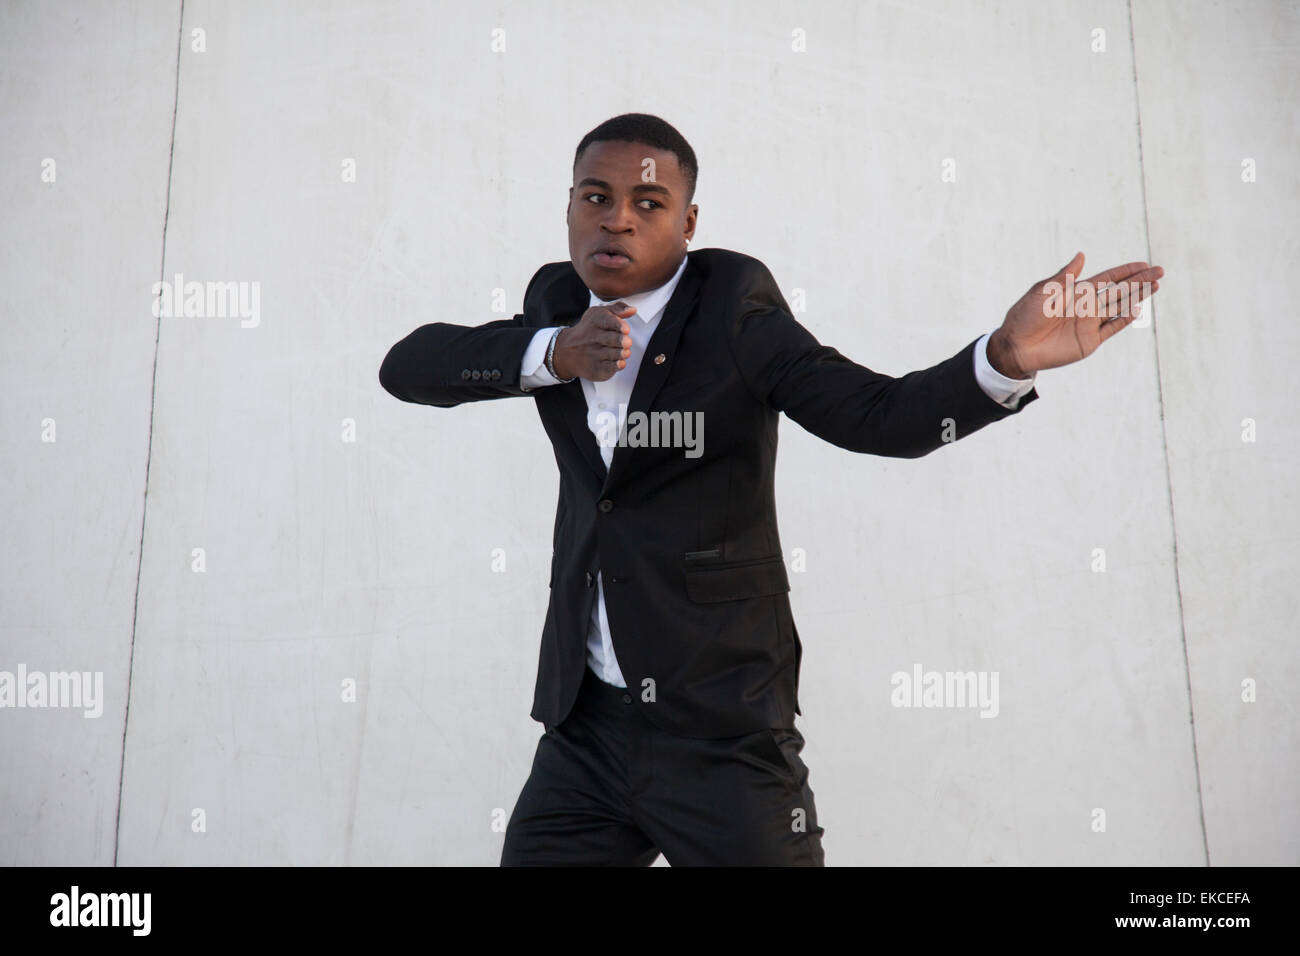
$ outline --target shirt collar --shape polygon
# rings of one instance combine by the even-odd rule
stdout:
[[[662,285],[654,289],[620,298],[621,300],[636,308],[635,316],[647,323],[657,315],[670,299],[684,271],[688,259],[684,254],[681,261],[673,276]],[[609,304],[620,299],[601,300],[589,289],[589,308]]]

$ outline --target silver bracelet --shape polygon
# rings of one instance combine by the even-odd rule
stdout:
[[[565,379],[561,379],[554,367],[553,362],[553,356],[556,345],[558,341],[558,336],[563,329],[557,328],[550,341],[545,358],[544,364],[548,372],[561,383],[566,383],[574,381],[576,377]]]

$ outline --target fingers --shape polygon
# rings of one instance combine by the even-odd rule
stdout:
[[[1067,278],[1067,273],[1071,277],[1071,281],[1077,278],[1081,271],[1084,260],[1084,254],[1080,251],[1055,274],[1032,285],[1027,294],[1046,294],[1051,283],[1064,284]]]
[[[1042,294],[1061,295],[1063,285],[1067,301],[1077,300],[1082,296],[1093,301],[1093,306],[1083,306],[1087,313],[1105,320],[1119,314],[1126,314],[1130,308],[1159,289],[1158,279],[1164,276],[1164,268],[1141,261],[1134,261],[1106,269],[1085,280],[1077,280],[1077,272],[1082,263],[1082,252],[1078,254],[1056,275],[1030,290]]]
[[[585,350],[589,361],[593,362],[592,381],[605,381],[624,368],[631,353],[630,329],[627,322],[615,315],[618,303],[592,311],[589,321],[593,327],[588,335]]]
[[[1106,288],[1098,293],[1097,301],[1100,314],[1105,317],[1098,326],[1099,341],[1104,342],[1131,324],[1140,314],[1141,302],[1159,289],[1158,277],[1164,275],[1161,267],[1147,267],[1145,263],[1129,263],[1106,272],[1125,276],[1119,280],[1106,283]]]
[[[1107,283],[1097,287],[1096,292],[1098,312],[1110,316],[1117,308],[1121,314],[1158,290],[1159,284],[1151,274],[1155,273],[1164,274],[1158,267],[1153,270],[1147,270],[1121,282]]]
[[[1122,281],[1140,272],[1147,267],[1147,263],[1143,261],[1132,262],[1110,268],[1098,273],[1086,280],[1095,284],[1113,283]]]
[[[631,337],[628,322],[616,314],[621,308],[635,313],[634,307],[616,302],[606,306],[593,308],[587,317],[591,328],[589,336],[590,346],[600,351],[597,361],[612,361],[630,356]]]
[[[1110,268],[1092,277],[1088,280],[1094,284],[1111,283],[1116,283],[1124,281],[1133,281],[1137,282],[1152,281],[1163,276],[1164,270],[1158,266],[1150,266],[1144,261],[1127,263],[1123,265]]]
[[[626,366],[626,359],[612,355],[597,360],[598,373],[594,376],[594,380],[599,381],[603,381],[607,380]]]
[[[610,332],[601,333],[599,341],[603,358],[611,361],[621,358],[625,359],[630,357],[631,336]]]
[[[1114,317],[1100,324],[1098,330],[1100,342],[1104,342],[1118,332],[1133,322],[1138,316],[1132,313],[1127,315],[1122,315]]]
[[[592,314],[591,321],[594,328],[625,334],[631,330],[626,321],[610,312],[608,307],[600,309]]]

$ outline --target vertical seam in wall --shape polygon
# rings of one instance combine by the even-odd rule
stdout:
[[[1157,393],[1169,508],[1178,614],[1186,682],[1188,709],[1199,816],[1203,845],[1205,865],[1210,867],[1210,859],[1196,731],[1193,690],[1190,675],[1190,668],[1178,553],[1177,529],[1167,435],[1160,368],[1158,330],[1151,304],[1148,303],[1148,314],[1151,318],[1155,356]],[[1130,33],[1130,45],[1137,126],[1137,138],[1142,211],[1148,263],[1152,262],[1149,217],[1145,181],[1140,110],[1140,94],[1137,75],[1135,33],[1133,21],[1132,0],[1128,0],[1128,14]]]
[[[124,772],[134,659],[139,607],[148,499],[148,493],[156,394],[158,357],[161,323],[159,314],[155,331],[155,351],[152,375],[150,409],[141,529],[127,679],[126,702],[123,728],[114,839],[113,866],[118,864]],[[160,258],[160,281],[165,282],[165,266],[167,227],[169,218],[179,86],[183,32],[184,0],[180,3],[176,53],[176,67],[174,83],[174,93]]]

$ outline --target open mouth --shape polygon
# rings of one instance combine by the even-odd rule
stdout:
[[[630,257],[621,251],[611,250],[606,251],[598,251],[593,254],[592,258],[599,265],[608,268],[616,268],[624,266],[630,263]]]

